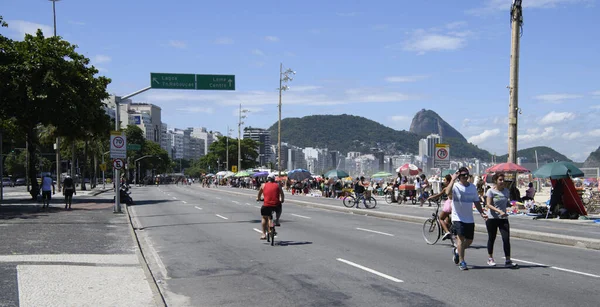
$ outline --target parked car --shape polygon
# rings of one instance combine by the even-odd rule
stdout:
[[[6,177],[4,178],[2,178],[2,186],[4,187],[8,186],[9,187],[14,187],[14,184],[10,178]]]
[[[24,178],[18,178],[15,182],[15,186],[22,186],[26,185],[26,179]]]

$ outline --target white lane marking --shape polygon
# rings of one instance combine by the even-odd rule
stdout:
[[[226,220],[229,218],[219,215],[220,214],[216,214],[216,216]]]
[[[311,217],[304,216],[295,214],[290,214],[297,217],[308,219],[311,219]]]
[[[254,206],[255,208],[259,208],[260,209],[262,207],[258,206]]]
[[[181,201],[185,204],[187,204],[187,202],[185,201]]]
[[[176,197],[171,197],[176,200],[178,199]]]
[[[197,206],[195,206],[196,209],[201,210],[203,209]]]
[[[221,198],[219,197],[214,197],[218,200],[221,200]]]
[[[363,266],[349,261],[341,258],[337,258],[336,260],[347,264],[363,270],[379,276],[390,280],[399,283],[404,281],[388,275],[369,268]]]
[[[254,228],[252,229],[257,232],[262,234],[262,231],[258,230],[260,229]]]
[[[381,232],[373,230],[366,229],[362,228],[355,228],[358,230],[369,232],[385,235],[390,236],[394,236],[393,234],[385,233],[386,232]]]
[[[597,275],[578,271],[562,268],[543,264],[531,262],[514,258],[511,259],[515,261],[536,265],[549,267],[549,268],[561,271],[569,272],[572,273],[596,278],[600,278],[600,275]]]
[[[171,195],[167,193],[166,195],[169,196]]]
[[[251,206],[251,204],[250,203],[246,203],[246,205]]]
[[[159,268],[160,273],[163,275],[163,279],[165,279],[168,277],[167,272],[166,266],[165,266],[153,245],[151,241],[148,237],[144,235],[144,239],[156,263]]]
[[[236,204],[241,204],[237,201],[233,200],[231,201]]]

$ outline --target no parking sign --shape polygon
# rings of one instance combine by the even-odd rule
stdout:
[[[450,164],[449,144],[445,144],[437,143],[439,144],[435,144],[434,163],[434,167],[439,168],[449,168]]]

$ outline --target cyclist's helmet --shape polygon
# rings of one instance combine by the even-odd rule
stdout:
[[[267,177],[267,181],[270,182],[275,182],[275,174],[269,174]]]

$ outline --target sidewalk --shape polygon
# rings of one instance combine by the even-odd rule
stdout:
[[[595,216],[590,220],[533,219],[533,217],[525,215],[515,215],[509,217],[511,228],[511,236],[526,239],[550,243],[575,246],[600,250],[600,224],[595,221],[600,220],[600,216]],[[286,203],[293,203],[299,205],[315,207],[331,210],[361,214],[418,223],[422,223],[431,216],[435,209],[435,205],[431,207],[408,204],[404,203],[399,205],[396,203],[388,204],[381,198],[377,197],[377,207],[373,209],[366,209],[346,208],[340,199],[296,195],[286,192]],[[224,187],[211,190],[244,195],[255,197],[256,191],[247,189],[228,188]],[[476,231],[486,233],[485,224],[476,220]],[[193,184],[194,188],[203,188]]]
[[[161,305],[153,281],[139,255],[126,214],[114,214],[111,195],[90,196],[99,191],[78,191],[70,211],[64,210],[62,194],[56,194],[49,209],[41,210],[41,204],[27,199],[26,192],[14,191],[5,195],[5,200],[0,207],[0,289],[0,306],[154,306]]]

